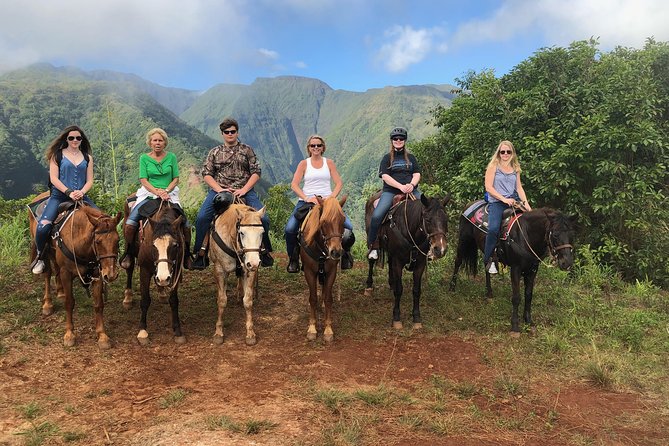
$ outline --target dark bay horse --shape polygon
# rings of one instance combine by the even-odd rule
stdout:
[[[182,332],[179,315],[178,287],[182,278],[185,244],[184,235],[181,227],[183,218],[179,211],[170,203],[163,201],[157,213],[148,219],[139,235],[139,251],[137,256],[136,263],[140,268],[140,287],[141,299],[140,304],[141,312],[139,332],[137,336],[138,342],[142,345],[149,345],[149,335],[147,329],[147,315],[151,300],[150,289],[152,280],[154,281],[159,295],[164,296],[170,295],[168,299],[171,310],[171,323],[175,342],[179,344],[185,343],[186,339]],[[131,282],[134,265],[127,272]]]
[[[393,207],[379,229],[378,239],[382,262],[386,254],[388,259],[388,282],[394,294],[393,327],[400,330],[403,326],[400,316],[400,300],[403,292],[402,279],[402,271],[405,265],[413,274],[413,328],[418,329],[422,328],[422,319],[420,313],[421,280],[428,260],[443,258],[447,248],[447,217],[444,207],[449,200],[448,197],[442,200],[428,197],[423,194],[419,200],[405,200]],[[366,227],[368,231],[374,207],[374,202],[380,195],[379,191],[367,200],[365,211]],[[370,259],[365,295],[370,295],[373,289],[373,270],[376,260]]]
[[[261,219],[265,211],[265,207],[256,212],[252,207],[242,204],[231,204],[228,209],[216,218],[210,233],[209,258],[214,267],[217,286],[217,301],[218,313],[214,337],[214,343],[218,345],[222,344],[224,339],[223,324],[223,317],[227,302],[226,282],[229,274],[235,271],[238,278],[237,293],[243,296],[243,302],[246,313],[246,336],[245,341],[247,345],[255,345],[257,341],[253,321],[253,302],[256,292],[258,268],[260,264],[260,249],[264,232]]]
[[[327,342],[331,342],[334,338],[332,327],[332,308],[333,300],[332,291],[341,257],[343,253],[342,240],[345,217],[342,208],[348,196],[344,196],[341,200],[331,197],[324,200],[318,199],[318,204],[313,207],[305,219],[300,236],[300,253],[305,279],[309,288],[309,299],[310,309],[307,336],[308,341],[317,339],[316,316],[318,305],[318,281],[322,287],[322,300],[325,308],[323,338]]]
[[[63,342],[66,347],[75,346],[76,338],[74,333],[73,312],[75,303],[73,293],[73,280],[78,277],[93,299],[98,347],[106,350],[111,347],[111,342],[105,331],[103,318],[104,300],[107,284],[118,277],[118,268],[117,263],[119,248],[119,235],[116,228],[122,216],[120,212],[114,217],[105,214],[98,209],[76,202],[73,210],[68,216],[62,215],[56,219],[52,241],[48,247],[48,256],[47,267],[43,275],[45,282],[44,302],[42,308],[42,314],[47,315],[53,314],[53,305],[49,286],[52,272],[55,276],[58,295],[63,297],[66,311],[66,329]],[[29,211],[30,232],[34,240],[37,221]],[[47,196],[48,191],[35,198],[35,202]],[[31,248],[33,258],[37,254],[33,242]]]
[[[558,211],[550,208],[540,208],[521,214],[509,231],[503,227],[499,234],[508,231],[508,238],[498,241],[497,254],[500,262],[510,267],[510,274],[512,286],[512,304],[511,333],[515,338],[520,333],[518,309],[520,301],[520,278],[524,278],[524,322],[532,327],[531,305],[536,274],[542,259],[550,255],[557,263],[560,269],[567,270],[573,265],[574,218],[569,218]],[[460,218],[459,239],[454,270],[450,283],[450,290],[455,291],[458,272],[464,261],[466,271],[475,276],[478,268],[478,250],[484,251],[486,233],[479,229],[462,214]],[[486,270],[486,298],[492,298],[490,275]]]

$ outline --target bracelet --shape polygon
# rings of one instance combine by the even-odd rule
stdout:
[[[64,193],[67,197],[68,196],[74,191],[72,189],[68,188],[67,188]]]

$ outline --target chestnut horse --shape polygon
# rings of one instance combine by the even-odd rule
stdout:
[[[325,342],[331,342],[334,337],[332,326],[332,289],[336,278],[338,266],[343,253],[342,240],[345,217],[342,208],[348,196],[344,196],[341,200],[331,197],[324,200],[318,199],[318,204],[314,206],[306,217],[300,235],[300,253],[305,279],[309,288],[309,304],[310,309],[307,336],[308,341],[317,339],[316,316],[318,305],[317,280],[322,284],[322,300],[325,308],[323,337]]]
[[[400,302],[403,290],[402,281],[402,272],[404,267],[413,272],[413,303],[412,316],[414,329],[422,328],[420,309],[421,282],[428,260],[438,259],[445,255],[447,247],[447,217],[444,208],[450,197],[442,199],[430,198],[423,194],[416,200],[405,199],[391,209],[379,229],[378,238],[381,262],[387,254],[388,272],[388,283],[394,295],[393,318],[392,326],[396,329],[403,329],[400,314]],[[366,228],[369,228],[375,200],[379,198],[381,192],[376,192],[367,201],[365,209]],[[377,260],[370,259],[365,294],[370,295],[373,290],[373,269]]]
[[[45,254],[46,271],[42,273],[45,280],[45,289],[42,310],[43,315],[53,314],[53,306],[50,289],[50,279],[53,272],[55,276],[58,296],[63,298],[66,311],[66,329],[63,342],[66,347],[73,347],[76,342],[73,320],[73,311],[75,303],[73,293],[73,280],[78,277],[93,299],[98,347],[105,350],[111,347],[111,342],[105,331],[103,318],[104,300],[107,284],[118,277],[118,268],[117,263],[119,248],[119,235],[116,228],[122,216],[120,212],[114,217],[105,214],[98,209],[76,202],[71,213],[54,226],[54,234]],[[29,220],[31,236],[34,240],[37,222],[30,211]],[[48,191],[35,198],[34,204],[49,195]],[[31,246],[32,260],[36,254],[34,241]],[[57,221],[64,216],[60,215]]]
[[[141,312],[139,332],[137,336],[138,342],[142,345],[149,345],[149,334],[147,330],[147,315],[151,300],[150,289],[152,279],[155,283],[160,296],[165,296],[169,294],[169,302],[171,310],[171,323],[175,342],[179,344],[185,343],[186,339],[181,330],[179,311],[178,288],[182,278],[185,244],[183,232],[181,228],[183,218],[179,211],[169,202],[163,201],[158,211],[151,217],[147,221],[139,235],[139,250],[136,261],[140,268],[140,289],[141,297],[140,304]],[[132,269],[126,271],[131,278]]]
[[[546,256],[550,255],[562,270],[568,270],[573,264],[574,217],[567,217],[558,211],[550,208],[540,208],[520,214],[510,230],[503,227],[501,231],[507,231],[508,235],[505,240],[499,240],[496,251],[500,262],[511,267],[510,275],[512,286],[512,302],[511,335],[516,338],[520,332],[518,309],[520,301],[520,278],[524,278],[524,322],[534,330],[531,314],[531,307],[534,284],[539,265]],[[459,239],[454,270],[450,283],[450,290],[455,291],[458,272],[464,261],[465,268],[471,275],[476,275],[478,268],[478,249],[483,252],[486,234],[466,218],[464,214],[460,218]],[[486,298],[492,298],[490,275],[486,270]]]
[[[217,216],[210,232],[209,257],[214,266],[217,286],[217,301],[218,313],[214,337],[214,344],[222,345],[224,339],[223,324],[223,316],[227,302],[226,283],[229,273],[236,272],[238,279],[238,295],[243,294],[243,302],[246,313],[246,336],[245,341],[247,345],[256,345],[256,337],[253,322],[253,302],[256,291],[258,268],[260,264],[260,248],[264,231],[261,220],[265,212],[265,207],[256,212],[252,207],[242,204],[231,204],[224,213]]]

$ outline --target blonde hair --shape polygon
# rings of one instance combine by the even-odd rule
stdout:
[[[323,145],[323,149],[321,153],[322,154],[324,154],[326,150],[326,144],[322,136],[321,136],[317,134],[313,134],[307,139],[305,148],[307,157],[311,157],[311,154],[309,150],[309,145],[312,139],[316,139],[320,140]]]
[[[511,159],[509,161],[510,165],[516,173],[520,173],[522,171],[521,169],[516,150],[511,142],[507,140],[504,140],[499,143],[488,164],[487,168],[496,168],[500,163],[500,156],[499,152],[501,148],[505,146],[511,149],[512,151]]]
[[[165,147],[167,147],[168,143],[168,137],[166,133],[163,129],[159,128],[154,128],[150,130],[149,130],[146,135],[146,143],[149,147],[150,145],[150,141],[152,136],[157,133],[158,134],[162,137],[165,143]]]

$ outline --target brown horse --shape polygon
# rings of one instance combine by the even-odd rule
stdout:
[[[150,289],[152,278],[155,283],[158,291],[161,296],[169,295],[169,302],[171,310],[171,325],[173,330],[175,342],[179,344],[185,343],[186,339],[181,330],[179,314],[178,288],[182,277],[185,246],[184,236],[181,226],[183,218],[177,209],[168,202],[163,202],[157,213],[149,219],[139,236],[139,250],[136,261],[140,268],[140,289],[141,297],[140,306],[141,310],[140,329],[137,336],[138,342],[142,345],[149,345],[149,335],[147,329],[147,314],[151,302]],[[128,275],[132,276],[132,270],[128,269]]]
[[[239,295],[243,295],[243,302],[246,312],[246,336],[245,341],[247,345],[256,345],[256,338],[253,322],[253,302],[256,290],[258,268],[260,264],[260,248],[264,231],[261,220],[265,212],[265,207],[256,212],[252,207],[241,204],[231,204],[228,209],[216,218],[210,234],[209,257],[215,268],[215,277],[218,289],[217,298],[218,314],[213,342],[218,345],[222,344],[224,339],[223,326],[223,316],[227,302],[226,283],[228,275],[235,270],[239,279],[237,289]]]
[[[309,299],[310,309],[307,336],[308,341],[317,339],[316,318],[318,303],[317,280],[322,284],[322,300],[325,306],[323,339],[327,342],[331,342],[334,337],[332,326],[332,289],[336,278],[339,262],[343,253],[342,240],[345,217],[342,208],[348,196],[344,196],[341,200],[331,197],[324,200],[318,199],[319,204],[313,207],[305,219],[300,237],[300,256],[302,261],[305,279],[308,285],[310,294]]]
[[[421,280],[427,265],[427,260],[438,259],[445,255],[447,247],[447,217],[444,208],[450,197],[442,199],[430,198],[422,194],[420,199],[412,200],[406,199],[391,209],[379,229],[378,240],[382,263],[385,254],[388,259],[388,283],[394,294],[393,319],[392,325],[396,329],[403,328],[400,313],[400,302],[403,290],[402,281],[402,273],[404,267],[413,272],[413,303],[412,316],[414,329],[422,329],[422,320],[420,312]],[[368,232],[375,201],[381,195],[378,191],[367,200],[365,209],[366,225]],[[377,260],[370,259],[365,294],[371,295],[373,288],[373,269]]]
[[[66,331],[64,337],[64,346],[69,347],[74,346],[76,341],[73,322],[74,297],[72,281],[78,277],[93,298],[98,344],[101,349],[111,348],[110,340],[105,331],[103,318],[104,302],[103,296],[106,292],[106,285],[118,277],[117,263],[119,248],[119,235],[116,228],[122,216],[120,212],[113,218],[95,208],[80,205],[77,201],[71,214],[55,227],[52,243],[48,247],[47,269],[43,274],[45,281],[44,301],[41,312],[46,315],[53,314],[53,305],[49,286],[52,273],[56,276],[56,284],[59,297],[63,296],[66,313]],[[29,219],[31,235],[34,239],[37,223],[33,215],[29,211]],[[34,203],[48,195],[48,191],[35,198]],[[32,242],[31,247],[33,260],[37,252]]]

